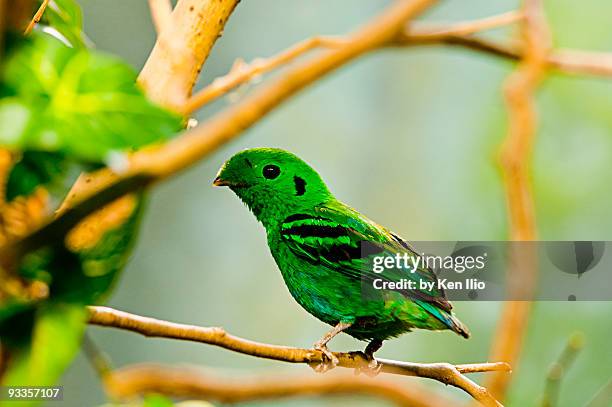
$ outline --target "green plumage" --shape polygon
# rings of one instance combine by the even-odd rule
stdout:
[[[386,270],[379,275],[372,271],[371,257],[407,253],[411,256],[417,255],[405,241],[385,228],[375,223],[336,199],[329,191],[317,172],[295,155],[279,149],[259,148],[241,151],[225,163],[213,184],[231,188],[249,208],[266,229],[269,247],[293,298],[311,314],[330,325],[351,324],[343,331],[358,339],[382,341],[417,328],[433,330],[449,329],[465,337],[469,336],[468,329],[451,313],[451,306],[442,291],[396,290],[379,290],[373,288],[373,280],[396,281],[404,279],[436,281],[436,276],[430,269],[422,268],[413,273],[403,269]]]

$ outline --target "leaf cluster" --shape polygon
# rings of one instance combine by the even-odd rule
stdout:
[[[57,207],[68,191],[78,174],[108,165],[118,165],[129,152],[156,143],[162,143],[182,129],[182,117],[153,104],[136,84],[136,72],[120,59],[92,49],[82,29],[81,9],[74,0],[52,0],[34,31],[26,36],[20,33],[6,33],[6,44],[0,68],[0,148],[9,153],[11,161],[2,181],[5,186],[0,202],[0,211],[17,210],[41,189],[49,199],[46,206],[49,211]],[[9,362],[0,380],[3,385],[51,385],[57,380],[78,351],[85,325],[86,305],[101,302],[110,292],[118,274],[125,264],[136,236],[143,205],[143,195],[137,195],[132,210],[122,223],[104,232],[94,245],[76,249],[67,247],[64,240],[52,242],[40,250],[28,253],[16,264],[2,264],[0,278],[0,345]],[[20,287],[44,286],[44,295],[36,297],[24,294],[29,290],[11,290],[16,281]]]

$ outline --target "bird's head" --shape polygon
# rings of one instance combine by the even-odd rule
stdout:
[[[236,193],[266,227],[271,224],[282,219],[297,210],[310,208],[326,201],[331,198],[331,194],[317,172],[297,156],[284,150],[272,148],[255,148],[245,150],[236,154],[224,163],[213,182],[214,186],[227,186]]]

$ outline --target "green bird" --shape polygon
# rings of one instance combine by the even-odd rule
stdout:
[[[420,267],[414,273],[404,268],[394,268],[374,273],[371,260],[376,256],[394,256],[398,253],[419,256],[408,243],[394,233],[370,220],[334,197],[316,171],[308,164],[292,153],[276,148],[254,148],[237,153],[223,165],[213,183],[216,186],[227,186],[244,202],[266,229],[268,245],[292,296],[305,310],[320,320],[334,327],[313,346],[328,358],[323,365],[335,366],[339,360],[327,349],[327,343],[340,332],[369,342],[364,352],[372,367],[377,366],[373,354],[381,347],[384,340],[398,336],[415,328],[433,330],[451,330],[468,339],[468,328],[454,316],[444,292],[434,284],[432,290],[406,289],[377,289],[383,282],[414,281],[424,280],[436,282],[437,278],[431,269]]]

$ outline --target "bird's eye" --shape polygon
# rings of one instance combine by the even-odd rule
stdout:
[[[280,174],[280,169],[278,166],[274,165],[266,165],[263,169],[263,176],[267,179],[273,179],[277,178]]]

